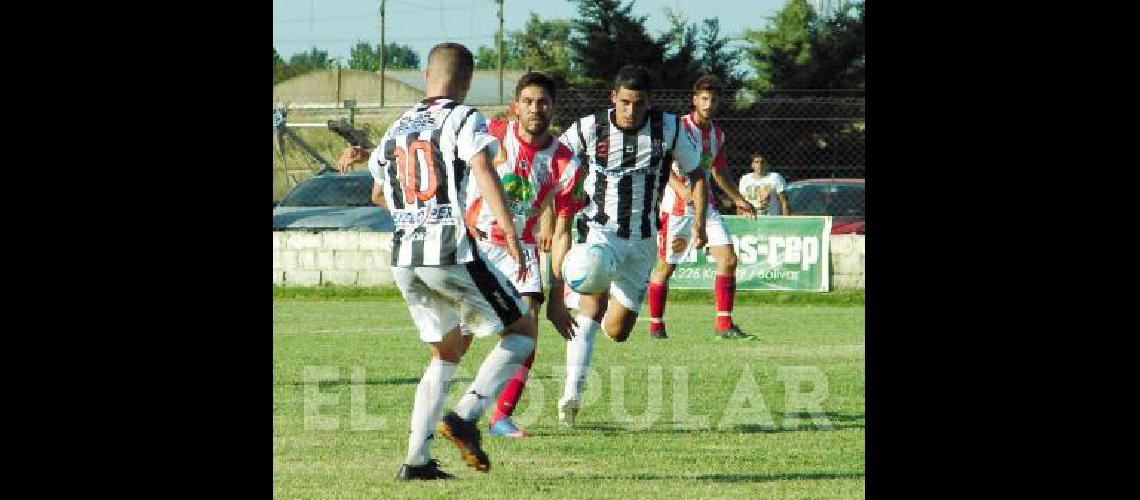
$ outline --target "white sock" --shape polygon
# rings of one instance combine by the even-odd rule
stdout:
[[[456,405],[455,412],[460,418],[470,421],[478,420],[490,403],[494,401],[513,375],[536,347],[534,339],[521,335],[505,335],[496,347],[487,355],[471,385]]]
[[[448,390],[456,369],[456,364],[433,357],[417,388],[411,421],[408,456],[405,463],[409,465],[423,465],[431,458],[430,449],[430,440],[434,437],[433,432],[441,417]]]
[[[600,324],[585,316],[579,314],[575,319],[578,326],[575,337],[567,342],[566,371],[566,378],[563,399],[577,399],[583,388],[587,371],[590,365],[596,334],[600,328]]]

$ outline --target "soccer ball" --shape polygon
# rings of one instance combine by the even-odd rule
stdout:
[[[567,253],[563,261],[562,271],[565,282],[575,292],[586,294],[602,293],[608,290],[616,270],[616,256],[612,247],[607,244],[594,242],[575,245]]]

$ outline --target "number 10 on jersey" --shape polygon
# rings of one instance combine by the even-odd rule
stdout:
[[[422,140],[414,140],[409,143],[407,151],[398,145],[395,149],[396,165],[400,183],[403,189],[404,197],[407,203],[412,203],[416,198],[421,202],[427,202],[435,197],[438,186],[438,180],[434,162],[434,157],[431,142]],[[423,190],[419,190],[421,175],[425,175],[427,179],[427,187]]]

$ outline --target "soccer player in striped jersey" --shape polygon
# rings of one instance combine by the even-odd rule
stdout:
[[[661,207],[661,231],[658,236],[659,261],[649,281],[650,337],[657,339],[667,339],[664,316],[669,281],[677,265],[684,260],[693,238],[691,231],[692,220],[695,215],[693,189],[679,176],[673,175],[666,188]],[[716,110],[718,96],[721,86],[720,81],[715,75],[706,75],[699,78],[693,86],[693,111],[682,119],[682,133],[701,145],[701,171],[717,183],[733,202],[738,212],[756,219],[756,208],[743,197],[726,172],[727,164],[724,155],[724,132],[710,120]],[[716,260],[716,274],[714,288],[716,311],[715,332],[716,338],[756,340],[755,336],[744,333],[734,324],[731,317],[735,292],[735,273],[737,259],[730,236],[712,198],[710,182],[708,186],[707,231],[708,241],[706,251]]]
[[[411,420],[408,455],[396,478],[406,480],[450,479],[454,476],[441,470],[429,451],[434,427],[458,447],[465,463],[479,471],[487,472],[491,463],[481,447],[481,437],[476,423],[488,405],[533,350],[537,327],[514,285],[497,267],[486,264],[466,226],[465,213],[475,200],[481,199],[498,220],[506,253],[519,264],[515,280],[525,281],[529,271],[498,176],[491,164],[498,141],[488,133],[486,119],[476,108],[461,104],[469,89],[473,68],[473,55],[461,44],[443,43],[430,50],[425,73],[427,98],[404,113],[388,129],[368,158],[368,167],[375,180],[374,199],[389,208],[396,225],[391,249],[393,278],[404,297],[421,340],[429,344],[432,358],[416,390]],[[460,317],[477,338],[499,333],[502,338],[486,357],[468,389],[451,412],[441,416],[451,380],[467,345],[460,330]],[[349,147],[337,163],[343,173],[366,151]]]
[[[584,205],[584,200],[574,201],[570,197],[579,171],[577,159],[566,146],[549,133],[556,98],[554,81],[543,73],[529,72],[519,79],[511,105],[513,120],[492,120],[488,127],[491,134],[497,137],[502,145],[493,163],[502,183],[508,208],[514,216],[516,230],[521,236],[528,268],[538,269],[536,230],[539,214],[555,209],[560,213],[571,215]],[[477,200],[468,210],[470,226],[476,229],[479,249],[488,261],[509,277],[515,273],[517,265],[503,247],[503,237],[493,213]],[[536,352],[532,352],[504,388],[489,422],[490,435],[523,438],[529,434],[514,424],[511,417],[525,387]],[[529,314],[536,319],[544,299],[540,272],[532,272],[526,281],[512,281],[529,307]],[[552,225],[552,218],[542,223]]]
[[[580,296],[577,317],[570,321],[562,294],[552,293],[547,315],[560,333],[569,328],[572,339],[567,344],[567,372],[563,395],[558,404],[559,419],[563,424],[572,425],[580,406],[580,395],[592,354],[595,332],[604,325],[605,333],[614,341],[625,342],[634,326],[646,291],[656,252],[655,238],[660,222],[658,207],[665,184],[673,170],[692,179],[696,208],[693,222],[694,246],[701,249],[705,242],[706,181],[698,166],[700,149],[690,136],[681,132],[679,117],[650,108],[651,76],[643,66],[626,65],[617,73],[611,93],[613,108],[580,118],[565,131],[560,140],[582,159],[582,192],[589,200],[582,212],[588,227],[587,241],[609,244],[617,257],[617,271],[607,293]],[[571,217],[560,214],[556,220],[552,247],[552,289],[557,290],[562,286],[561,263],[570,245],[569,228]]]

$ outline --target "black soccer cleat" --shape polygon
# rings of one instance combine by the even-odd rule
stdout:
[[[402,465],[396,477],[399,480],[440,480],[453,479],[455,476],[439,469],[438,460],[432,459],[426,463],[418,466],[413,466],[405,464]]]
[[[652,339],[667,339],[668,336],[664,327],[656,331],[649,332]]]
[[[715,333],[715,337],[719,339],[732,340],[744,340],[753,341],[760,340],[755,335],[747,334],[743,332],[734,324],[723,331],[717,332]]]
[[[464,461],[471,467],[481,472],[488,472],[490,467],[489,458],[481,447],[481,436],[475,422],[470,422],[462,419],[453,411],[449,411],[443,418],[438,427],[438,432],[453,442],[458,448]]]

